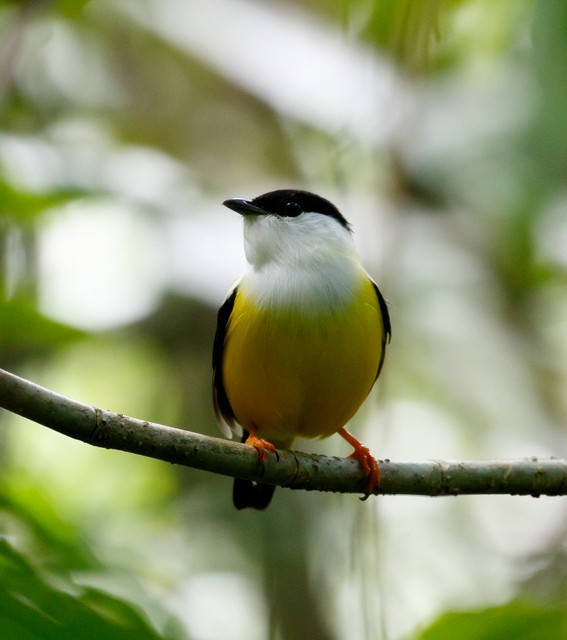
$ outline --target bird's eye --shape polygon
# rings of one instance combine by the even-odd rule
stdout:
[[[284,204],[284,216],[295,217],[299,216],[302,212],[302,208],[300,204],[295,201],[291,200],[287,200]]]

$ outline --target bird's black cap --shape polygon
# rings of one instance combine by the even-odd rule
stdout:
[[[307,191],[284,189],[266,193],[251,200],[237,199],[230,199],[223,202],[225,206],[243,215],[275,215],[281,217],[296,217],[305,212],[315,212],[333,218],[349,231],[350,229],[349,223],[335,206],[327,199]]]

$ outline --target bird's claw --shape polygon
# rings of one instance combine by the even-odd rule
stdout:
[[[258,456],[258,460],[260,464],[264,464],[266,459],[266,452],[275,453],[277,456],[276,448],[273,444],[266,440],[259,438],[255,435],[251,434],[245,441],[244,445],[245,444],[252,446],[256,449]]]

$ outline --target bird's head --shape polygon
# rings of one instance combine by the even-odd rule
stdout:
[[[251,200],[239,199],[228,199],[222,204],[242,215],[244,220],[244,241],[246,257],[249,263],[257,269],[269,263],[282,263],[292,266],[324,259],[328,256],[349,255],[354,251],[349,223],[340,212],[330,201],[307,191],[286,189],[274,191],[261,195]]]

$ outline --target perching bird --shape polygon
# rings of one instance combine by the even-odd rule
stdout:
[[[245,254],[250,267],[233,287],[219,311],[213,350],[213,388],[215,412],[224,433],[228,436],[243,429],[243,442],[255,446],[263,463],[267,451],[289,447],[296,437],[323,438],[338,432],[355,449],[351,456],[359,460],[368,478],[368,492],[379,483],[379,466],[368,450],[344,428],[368,395],[381,370],[391,329],[387,306],[377,286],[362,266],[356,253],[349,223],[331,202],[310,192],[298,190],[277,190],[249,200],[229,198],[223,204],[243,216]],[[237,478],[234,483],[233,501],[236,508],[267,508],[275,487]]]

